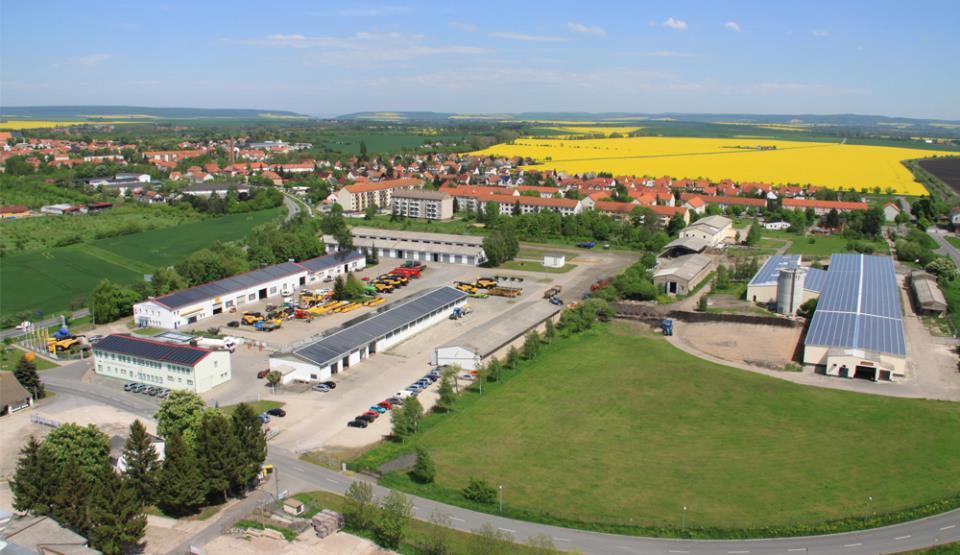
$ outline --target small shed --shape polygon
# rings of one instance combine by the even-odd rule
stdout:
[[[543,263],[543,267],[554,268],[562,268],[565,264],[565,255],[559,254],[548,254],[544,256]]]
[[[941,315],[947,311],[947,303],[944,294],[940,289],[934,276],[924,271],[913,271],[910,276],[910,279],[916,302],[917,308],[920,313],[934,315]]]
[[[451,344],[435,348],[433,359],[433,364],[438,367],[456,365],[466,371],[477,370],[481,367],[481,356],[478,349],[473,346],[461,343],[459,344]]]
[[[298,516],[303,513],[305,509],[305,505],[300,501],[294,498],[290,497],[283,500],[283,511],[288,514]]]

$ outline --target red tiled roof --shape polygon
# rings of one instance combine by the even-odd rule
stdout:
[[[833,209],[842,210],[866,210],[868,207],[867,203],[861,202],[835,201],[811,199],[783,199],[783,205],[784,207]]]
[[[419,179],[409,178],[388,180],[377,182],[373,182],[357,183],[344,187],[349,193],[358,193],[385,190],[401,187],[419,187],[423,185],[423,181]]]

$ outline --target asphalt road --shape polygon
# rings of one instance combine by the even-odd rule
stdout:
[[[950,257],[957,266],[960,267],[960,251],[945,239],[946,231],[933,227],[927,229],[927,234],[935,240],[940,247],[939,252]]]
[[[960,541],[960,510],[883,528],[832,535],[776,539],[710,541],[677,540],[626,536],[570,529],[498,517],[436,502],[410,495],[415,507],[414,516],[425,521],[435,510],[448,514],[457,529],[468,531],[476,529],[486,522],[509,533],[522,542],[533,536],[543,534],[551,537],[558,548],[598,554],[619,554],[764,555],[798,553],[861,555],[884,553],[896,553]],[[120,389],[99,384],[82,382],[81,377],[89,366],[89,361],[80,361],[60,368],[44,371],[41,376],[48,388],[54,391],[85,398],[131,412],[145,418],[152,418],[157,406],[155,399],[124,392]],[[267,461],[275,465],[277,482],[266,485],[270,493],[286,490],[290,492],[321,490],[343,494],[355,478],[301,461],[291,452],[271,446]],[[219,532],[212,531],[197,536],[194,541],[207,541]],[[389,490],[374,484],[375,494],[379,497],[386,495]],[[225,525],[230,519],[222,514],[216,521]],[[228,515],[239,519],[243,515]],[[510,493],[505,493],[508,504]]]
[[[37,322],[33,322],[35,328],[38,329],[47,328],[55,325],[59,325],[61,320],[59,316],[55,316]],[[25,332],[16,328],[12,328],[0,331],[0,340],[1,340],[7,337],[16,338],[25,335]],[[83,308],[72,313],[69,319],[74,320],[91,315],[89,309]]]

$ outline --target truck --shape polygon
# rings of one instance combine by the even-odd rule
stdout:
[[[562,290],[562,286],[557,284],[545,291],[543,298],[545,299],[549,299],[559,294]]]
[[[464,306],[462,307],[455,307],[450,315],[449,319],[453,320],[457,320],[463,317],[468,315],[472,312],[472,308],[468,306]]]
[[[673,324],[672,319],[663,319],[661,323],[661,329],[664,336],[673,336]]]
[[[427,269],[427,265],[413,260],[408,260],[401,266],[404,268],[411,268],[420,270],[421,272]]]
[[[240,322],[245,325],[254,325],[258,322],[262,321],[264,316],[259,312],[244,312],[241,318]]]
[[[403,276],[408,278],[412,278],[416,279],[421,277],[421,268],[405,267],[398,267],[390,271],[390,275],[399,276]]]
[[[256,330],[260,331],[271,332],[281,327],[282,321],[278,319],[273,319],[271,320],[260,320],[254,325]]]
[[[482,277],[477,279],[476,283],[476,287],[484,289],[487,289],[498,286],[498,281],[495,279],[487,277]]]
[[[238,345],[237,338],[227,337],[221,339],[202,337],[198,337],[193,340],[190,343],[198,347],[214,350],[223,350],[231,352],[231,353],[235,351]]]
[[[588,241],[586,242],[581,242],[576,244],[576,246],[580,248],[591,249],[595,247],[597,243],[594,241]]]

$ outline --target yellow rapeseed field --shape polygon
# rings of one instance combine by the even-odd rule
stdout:
[[[757,139],[681,138],[664,137],[639,137],[578,140],[550,139],[520,139],[510,144],[497,144],[474,155],[521,156],[533,158],[544,168],[572,173],[609,172],[614,175],[659,176],[667,175],[677,178],[704,178],[716,181],[729,178],[741,182],[793,183],[817,185],[838,189],[891,188],[902,195],[924,195],[926,190],[900,162],[904,160],[932,156],[933,152],[926,150],[888,147]],[[757,145],[776,149],[759,150]]]
[[[7,121],[0,121],[0,130],[23,130],[62,127],[85,124],[96,125],[110,125],[132,123],[129,121],[60,121],[38,120],[11,120]]]

